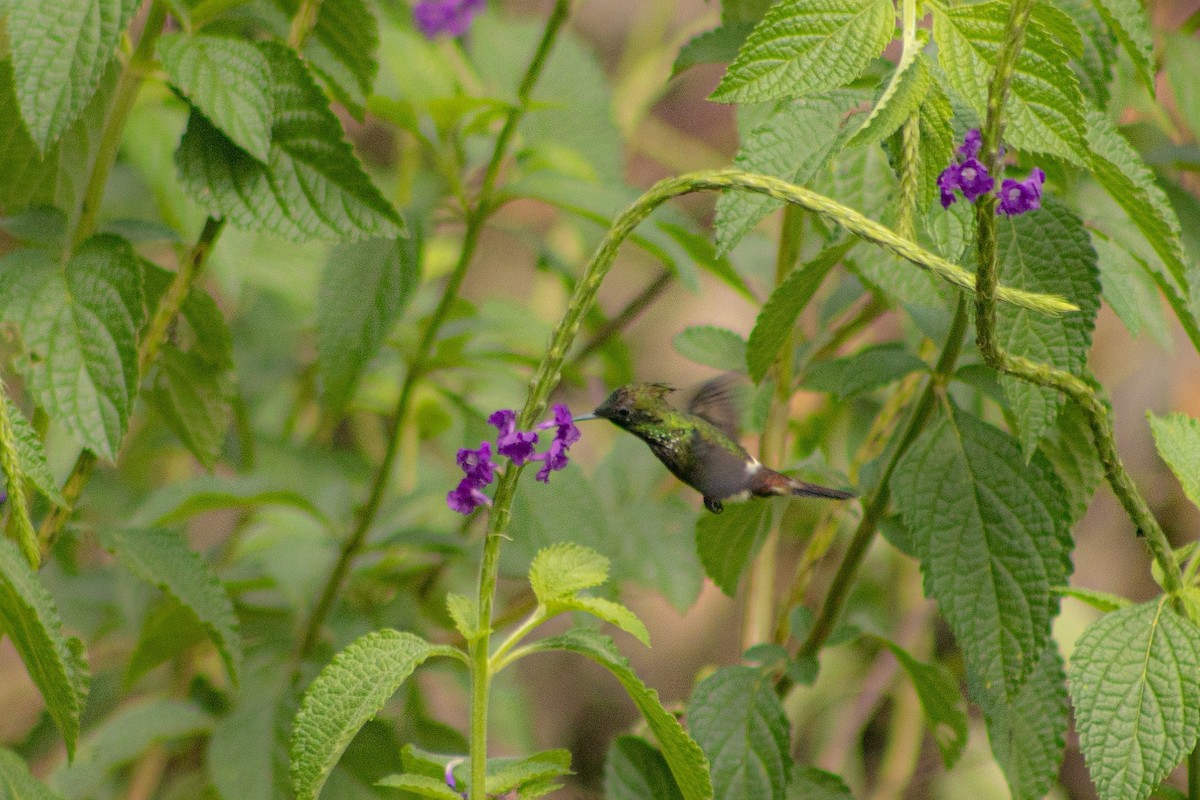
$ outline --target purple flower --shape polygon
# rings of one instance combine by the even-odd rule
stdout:
[[[413,9],[414,22],[426,38],[431,39],[443,34],[455,37],[463,35],[469,28],[474,17],[484,8],[486,0],[420,0]]]
[[[959,173],[960,167],[959,163],[952,163],[938,175],[937,184],[940,190],[940,201],[943,208],[947,209],[957,201],[957,196],[953,191],[961,186],[961,179]]]
[[[490,484],[494,478],[495,466],[491,460],[491,444],[484,440],[476,451],[464,448],[459,450],[457,456],[457,463],[463,470],[467,478],[474,482],[478,487]]]
[[[447,494],[447,504],[452,510],[465,515],[470,514],[477,507],[483,505],[490,505],[490,499],[480,491],[479,486],[469,477],[465,477],[455,489]]]
[[[997,208],[997,214],[1016,215],[1040,208],[1040,203],[1045,176],[1044,170],[1035,167],[1025,181],[1018,181],[1011,179],[1005,179],[998,194],[1000,201]]]
[[[534,478],[544,483],[549,483],[550,472],[560,470],[566,467],[568,463],[567,450],[569,446],[557,437],[552,443],[550,448],[546,453],[536,456],[532,460],[542,461],[543,464]]]
[[[980,196],[992,190],[995,183],[994,179],[989,175],[986,167],[978,159],[971,157],[959,165],[958,174],[959,178],[958,185],[966,199],[972,203]]]
[[[979,129],[971,129],[966,133],[962,146],[958,149],[958,153],[965,159],[973,159],[977,157],[982,145],[982,136]]]
[[[578,441],[581,435],[574,423],[572,414],[566,404],[556,404],[552,407],[554,414],[554,419],[540,424],[536,426],[538,430],[556,428],[555,437],[555,442],[561,442],[564,447],[568,447]]]

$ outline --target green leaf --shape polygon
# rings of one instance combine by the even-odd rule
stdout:
[[[846,115],[863,98],[860,92],[836,91],[826,94],[778,104],[774,111],[747,135],[734,159],[734,166],[745,171],[772,175],[802,185],[811,183],[819,171],[824,168],[850,132],[847,128]],[[717,253],[727,253],[768,214],[782,206],[782,202],[757,193],[731,191],[720,194],[716,207]]]
[[[11,0],[7,22],[8,40],[11,46],[16,92],[25,125],[41,153],[46,153],[80,115],[100,86],[102,76],[114,55],[121,33],[129,22],[137,5],[136,0]]]
[[[367,97],[371,92],[378,69],[376,54],[379,44],[378,25],[374,15],[363,0],[322,0],[314,27],[304,45],[304,56],[323,80],[336,100],[344,105],[358,121],[362,121]],[[290,9],[289,20],[299,6],[298,0],[285,0]]]
[[[498,797],[507,792],[551,779],[570,774],[571,755],[569,750],[559,749],[542,752],[523,759],[488,759],[488,768],[485,783],[485,794],[491,797]]]
[[[232,335],[221,311],[212,297],[200,287],[194,285],[180,308],[180,318],[191,331],[191,339],[188,351],[203,358],[215,367],[228,371],[233,367],[233,352]],[[173,279],[175,274],[142,259],[147,308],[156,308]],[[174,339],[179,342],[182,338],[180,331],[181,326],[177,321]]]
[[[1082,36],[1082,53],[1071,60],[1071,65],[1080,83],[1081,92],[1096,108],[1106,108],[1109,103],[1109,86],[1113,78],[1113,67],[1117,59],[1116,46],[1112,35],[1092,3],[1085,0],[1055,0],[1057,6],[1065,12],[1078,27]],[[1168,60],[1168,72],[1171,67]]]
[[[420,280],[418,236],[405,239],[372,239],[357,243],[340,245],[331,251],[322,275],[317,302],[317,334],[318,374],[326,407],[332,412],[340,411],[352,397],[361,373],[403,313]]]
[[[288,731],[295,704],[291,689],[290,671],[282,660],[266,658],[248,664],[229,712],[216,723],[208,743],[206,762],[210,778],[220,797],[226,800],[282,800],[289,797]]]
[[[773,0],[721,0],[721,21],[725,24],[740,22],[756,23],[764,16],[767,10],[772,4]]]
[[[342,127],[296,54],[279,43],[260,41],[254,45],[270,64],[275,105],[268,162],[264,164],[242,150],[198,112],[193,112],[176,156],[184,188],[212,214],[228,218],[236,226],[250,230],[264,230],[291,241],[302,242],[314,238],[343,241],[400,235],[403,224],[398,214],[369,179],[343,137]]]
[[[1106,592],[1079,587],[1063,586],[1052,588],[1061,595],[1077,599],[1096,609],[1106,613],[1132,606],[1134,602],[1121,596]]]
[[[880,642],[893,653],[913,684],[920,702],[925,720],[938,747],[945,767],[949,769],[957,762],[967,743],[968,723],[965,703],[958,686],[958,679],[941,665],[921,663],[899,645],[885,639]]]
[[[700,34],[692,38],[682,46],[672,66],[672,78],[697,64],[728,63],[735,59],[740,48],[755,25],[751,22],[745,21],[721,25],[715,29]]]
[[[42,443],[31,425],[18,408],[9,398],[5,397],[5,402],[9,419],[15,438],[15,446],[21,473],[44,497],[57,505],[65,507],[68,505],[60,493],[57,482],[47,463]]]
[[[242,653],[241,640],[232,604],[219,579],[201,556],[189,547],[183,534],[173,530],[125,530],[117,528],[107,528],[101,531],[101,541],[104,547],[115,555],[121,563],[142,579],[160,588],[188,608],[204,626],[217,649],[233,682],[237,682]]]
[[[1118,41],[1133,62],[1137,76],[1153,97],[1155,91],[1153,61],[1153,43],[1148,16],[1140,0],[1095,0],[1095,8],[1116,37]]]
[[[713,789],[709,777],[708,763],[701,749],[684,730],[677,719],[663,708],[656,692],[645,685],[630,668],[626,659],[617,652],[610,639],[595,632],[577,629],[560,636],[540,640],[530,646],[533,652],[564,650],[584,655],[609,670],[622,685],[643,716],[658,742],[684,800],[710,800],[713,796]]]
[[[447,611],[456,628],[468,642],[479,638],[482,634],[480,628],[477,602],[457,593],[448,593],[446,599]]]
[[[786,800],[852,800],[853,795],[840,777],[814,767],[801,768],[796,764],[789,781]]]
[[[33,776],[25,762],[19,755],[6,748],[0,748],[0,783],[6,800],[62,800],[61,796]]]
[[[740,578],[750,560],[765,538],[771,517],[771,503],[755,502],[730,505],[721,515],[706,514],[698,518],[696,526],[696,538],[697,550],[706,573],[725,594],[732,597],[736,594]]]
[[[1154,268],[1154,275],[1194,347],[1200,350],[1200,327],[1189,304],[1190,291],[1188,263],[1181,244],[1179,221],[1165,194],[1155,181],[1153,174],[1143,162],[1135,149],[1124,139],[1103,113],[1094,111],[1087,115],[1087,139],[1089,166],[1094,177],[1125,211],[1161,260],[1167,271]],[[1148,262],[1152,269],[1158,265]]]
[[[1018,149],[1050,154],[1081,165],[1088,156],[1084,141],[1083,104],[1076,80],[1067,63],[1069,55],[1035,18],[1027,26],[1025,44],[1019,55],[1008,95],[1005,133],[1009,142]],[[951,86],[959,92],[981,118],[985,115],[988,89],[997,54],[1003,42],[1009,11],[1008,3],[995,1],[949,8],[934,6],[934,38],[938,44],[938,59]]]
[[[293,508],[308,515],[327,528],[333,526],[327,516],[308,499],[294,491],[271,488],[270,484],[256,477],[229,477],[219,476],[200,478],[166,487],[151,496],[130,520],[131,524],[160,527],[180,523],[200,514],[223,509],[251,510],[265,506],[279,505]]]
[[[855,79],[891,40],[895,29],[895,12],[892,3],[881,0],[821,0],[814,2],[799,0],[782,0],[771,7],[751,33],[711,98],[718,101],[743,103],[804,96],[839,87]]]
[[[650,636],[643,622],[629,609],[621,604],[604,598],[577,595],[572,597],[552,601],[550,605],[552,609],[568,609],[586,612],[621,629],[637,638],[645,646],[650,647]]]
[[[18,326],[28,357],[25,373],[38,402],[100,456],[113,460],[124,436],[137,387],[137,334],[145,319],[141,274],[135,254],[126,241],[104,233],[87,239],[63,269],[44,251],[22,250],[0,260],[0,294],[4,299],[4,317]]]
[[[927,60],[921,52],[928,39],[926,31],[919,31],[914,48],[905,51],[887,83],[882,87],[869,116],[847,143],[851,146],[874,143],[886,139],[898,130],[905,120],[921,106],[933,82]]]
[[[125,667],[123,683],[126,688],[132,687],[146,673],[207,638],[209,634],[190,609],[169,595],[164,595],[146,614],[139,633],[138,641]]]
[[[1082,56],[1084,49],[1083,36],[1073,17],[1052,2],[1035,4],[1031,13],[1033,18],[1045,29],[1047,33],[1073,57]]]
[[[1171,333],[1152,274],[1152,269],[1144,260],[1116,241],[1092,231],[1092,244],[1097,253],[1097,262],[1100,272],[1103,296],[1133,337],[1137,337],[1144,328],[1159,345],[1165,348],[1170,347]]]
[[[814,363],[809,367],[802,382],[802,386],[809,391],[829,392],[840,398],[846,398],[880,388],[913,372],[926,370],[928,366],[925,362],[909,353],[903,343],[896,342],[871,346],[851,356]]]
[[[235,393],[230,374],[191,352],[183,352],[168,342],[160,350],[156,380],[148,398],[182,442],[204,467],[211,471],[220,458],[225,438],[232,416],[231,406]]]
[[[715,326],[694,326],[685,329],[674,336],[672,341],[676,351],[693,362],[724,371],[743,372],[746,366],[746,341],[736,333],[728,329]]]
[[[1059,604],[1051,587],[1065,584],[1070,570],[1071,543],[1064,492],[1049,462],[1037,452],[1027,465],[1015,438],[958,409],[928,426],[899,462],[891,483],[894,500],[921,559],[926,595],[936,599],[964,653],[968,667],[984,689],[1007,698],[1015,694],[1040,657],[1050,635],[1050,624]]]
[[[191,36],[177,33],[164,35],[156,45],[170,81],[208,120],[237,146],[262,162],[268,161],[274,108],[271,87],[271,67],[263,53],[250,42],[228,37],[199,34]]]
[[[1160,457],[1166,462],[1182,485],[1186,495],[1192,503],[1200,506],[1200,422],[1178,412],[1160,417],[1148,411],[1147,416]]]
[[[1190,36],[1175,32],[1167,36],[1164,63],[1169,81],[1177,102],[1177,109],[1187,123],[1194,136],[1200,131],[1200,91],[1189,77],[1200,73],[1200,43]]]
[[[1044,797],[1056,783],[1063,758],[1068,722],[1066,679],[1056,645],[1052,641],[1042,655],[1037,665],[1016,694],[1007,700],[992,698],[983,700],[984,714],[991,749],[1007,780],[1013,797],[1024,798]]]
[[[682,796],[660,751],[639,736],[621,735],[612,741],[605,761],[604,776],[605,800],[682,800]]]
[[[776,289],[762,306],[747,344],[746,359],[750,377],[756,382],[762,382],[794,326],[800,313],[812,298],[827,275],[854,245],[856,240],[852,238],[827,249],[811,261],[792,271]]]
[[[0,624],[24,663],[31,679],[44,699],[48,712],[63,736],[69,758],[74,756],[80,728],[80,717],[88,691],[89,673],[82,646],[78,640],[64,636],[57,609],[52,598],[17,546],[4,538],[0,543]]]
[[[1068,523],[1072,526],[1081,519],[1087,511],[1093,494],[1103,478],[1103,468],[1094,444],[1094,436],[1089,423],[1081,409],[1075,403],[1067,403],[1060,412],[1055,426],[1049,429],[1039,444],[1039,449],[1051,462],[1064,487],[1069,509]]]
[[[711,765],[713,787],[715,800],[732,800],[736,798],[783,798],[790,764],[788,723],[770,674],[750,667],[735,666],[720,669],[696,686],[689,702],[687,716],[689,727]]]
[[[402,791],[435,800],[462,800],[462,795],[447,785],[444,779],[416,774],[405,773],[396,775],[390,775],[378,781],[376,785]]]
[[[937,82],[933,82],[919,108],[918,126],[920,135],[921,157],[919,161],[919,195],[918,208],[928,208],[940,194],[936,179],[953,158],[956,145],[954,138],[952,122],[954,114],[950,101],[945,91]],[[903,143],[898,141],[900,131],[890,140],[895,144],[891,152],[898,152]],[[956,264],[960,253],[952,258],[945,253],[941,254]]]
[[[1166,595],[1156,600],[1116,611],[1092,623],[1077,640],[1071,659],[1069,680],[1080,743],[1089,771],[1101,797],[1107,800],[1141,800],[1194,748],[1200,735],[1200,629],[1173,611]]]
[[[157,742],[193,737],[207,732],[212,728],[213,718],[190,702],[167,699],[153,699],[125,707],[109,718],[91,734],[72,763],[60,766],[50,777],[50,784],[70,797],[93,797],[101,793],[106,775],[112,770],[132,761]]]
[[[580,590],[601,585],[607,580],[610,561],[590,548],[568,542],[562,542],[539,550],[532,563],[529,576],[532,588],[539,602],[544,604],[570,597]]]
[[[1081,309],[1053,319],[1007,304],[997,310],[997,336],[1000,346],[1009,352],[1057,367],[1080,377],[1085,374],[1100,291],[1095,252],[1081,220],[1059,203],[1048,203],[1038,212],[1008,218],[1008,223],[1000,222],[998,233],[999,280],[1006,285],[1035,292],[1052,293],[1067,299]],[[1054,389],[1034,385],[1010,376],[1002,376],[1001,382],[1016,418],[1022,449],[1028,456],[1054,421],[1065,400]]]
[[[291,745],[293,788],[298,800],[314,800],[341,755],[362,726],[377,713],[419,664],[432,656],[457,654],[449,648],[431,645],[413,634],[384,629],[369,633],[355,640],[326,666],[308,688],[294,722]]]

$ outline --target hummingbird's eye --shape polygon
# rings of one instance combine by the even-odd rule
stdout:
[[[617,410],[617,415],[623,418],[627,418],[630,413],[628,409],[622,408]]]

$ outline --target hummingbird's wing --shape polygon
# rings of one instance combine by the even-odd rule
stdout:
[[[689,413],[704,419],[730,438],[736,441],[739,437],[738,422],[740,416],[739,402],[736,396],[739,380],[735,374],[726,374],[703,383],[688,400],[685,410]]]

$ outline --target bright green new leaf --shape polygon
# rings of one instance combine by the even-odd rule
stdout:
[[[1196,745],[1200,732],[1200,629],[1172,610],[1168,596],[1107,614],[1088,627],[1076,642],[1069,669],[1070,687],[1081,749],[1102,800],[1142,800]]]
[[[895,133],[907,118],[921,106],[933,82],[927,60],[921,52],[928,39],[926,31],[920,31],[912,49],[905,51],[887,83],[882,87],[869,116],[847,143],[851,146],[874,143],[883,140]]]
[[[1150,28],[1150,21],[1144,6],[1139,0],[1096,0],[1094,6],[1134,64],[1138,78],[1151,94],[1155,93],[1153,58],[1153,41]]]
[[[294,722],[290,751],[293,788],[298,800],[314,800],[339,758],[363,725],[377,713],[419,664],[434,655],[458,656],[450,648],[432,645],[410,633],[384,629],[372,632],[359,638],[333,658],[308,688]]]
[[[743,372],[746,366],[745,354],[746,342],[740,335],[726,328],[714,326],[694,326],[685,329],[674,336],[672,341],[675,348],[681,355],[696,363],[724,371]]]
[[[1084,142],[1083,101],[1074,75],[1068,65],[1068,54],[1036,18],[1027,27],[1024,47],[1019,54],[1008,97],[1005,132],[1008,142],[1019,149],[1047,153],[1081,165],[1088,157]],[[985,3],[947,7],[934,6],[934,38],[938,44],[938,59],[950,83],[982,118],[986,110],[988,87],[997,54],[1003,42],[1009,11],[1008,3],[994,1]]]
[[[189,547],[182,533],[170,529],[148,530],[127,530],[116,528],[107,528],[101,531],[101,542],[122,564],[139,577],[157,586],[188,608],[204,626],[220,654],[232,680],[236,683],[242,655],[241,639],[232,603],[219,579],[202,557]]]
[[[1063,596],[1077,599],[1098,610],[1107,613],[1134,605],[1133,601],[1121,596],[1106,592],[1079,587],[1063,586],[1061,587],[1053,587],[1056,592]]]
[[[490,797],[497,797],[517,789],[532,788],[556,778],[570,774],[571,755],[569,750],[559,749],[535,754],[527,758],[515,759],[489,759],[484,792]]]
[[[1093,494],[1103,478],[1103,468],[1094,444],[1094,436],[1087,418],[1075,403],[1066,403],[1060,412],[1055,425],[1048,430],[1039,444],[1039,449],[1051,462],[1064,487],[1069,509],[1069,522],[1072,526],[1081,519],[1087,511]]]
[[[572,597],[554,601],[551,605],[552,609],[566,609],[582,611],[590,614],[621,629],[637,638],[645,646],[650,647],[650,637],[645,625],[631,610],[617,602],[598,597],[576,595]]]
[[[732,598],[736,594],[741,575],[752,556],[765,539],[771,515],[771,504],[763,502],[730,505],[721,515],[706,514],[698,518],[696,526],[696,546],[706,573],[723,592]]]
[[[481,637],[481,632],[479,622],[478,608],[475,601],[456,593],[448,593],[446,597],[447,611],[456,628],[468,642]]]
[[[9,420],[14,434],[19,466],[24,477],[47,499],[60,506],[67,505],[60,492],[57,481],[49,468],[42,443],[30,423],[11,400],[5,397]]]
[[[966,705],[958,686],[958,679],[945,668],[938,664],[927,664],[919,661],[896,643],[886,640],[880,641],[892,652],[911,680],[918,696],[926,722],[939,749],[944,764],[948,770],[956,763],[966,746],[968,733]]]
[[[376,785],[402,791],[407,795],[411,794],[436,800],[462,800],[462,794],[449,787],[443,778],[437,778],[424,775],[405,773],[388,776],[378,781]]]
[[[605,761],[604,778],[605,800],[683,800],[680,792],[660,751],[639,736],[621,735],[612,741]]]
[[[88,691],[89,671],[81,643],[76,639],[64,636],[57,609],[51,596],[16,545],[7,538],[0,541],[0,624],[24,663],[30,677],[45,701],[48,712],[63,736],[69,757],[73,757],[80,730],[80,717]]]
[[[789,781],[786,800],[852,800],[853,796],[843,780],[838,776],[814,767],[801,767],[795,764]]]
[[[1100,292],[1095,252],[1081,220],[1059,203],[1047,203],[1039,211],[1000,220],[997,232],[1000,281],[1006,285],[1035,292],[1050,293],[1066,298],[1081,310],[1052,318],[1007,304],[997,308],[997,340],[1006,351],[1082,376],[1085,372]],[[1053,423],[1064,401],[1061,393],[1005,375],[1000,379],[1016,418],[1022,449],[1028,456]]]
[[[21,250],[0,261],[0,295],[4,300],[4,318],[16,324],[28,355],[25,372],[37,401],[99,455],[113,461],[123,438],[137,387],[137,335],[145,319],[141,269],[129,243],[117,237],[104,234],[86,240],[63,268],[45,251]]]
[[[898,463],[891,484],[894,499],[920,557],[926,593],[937,601],[963,651],[969,670],[986,691],[1011,698],[1037,663],[1050,636],[1050,625],[1059,605],[1051,587],[1065,584],[1071,567],[1067,501],[1051,464],[1037,452],[1027,465],[1015,438],[958,409],[929,425]]]
[[[713,101],[745,103],[806,96],[845,85],[859,76],[873,58],[877,58],[893,36],[895,29],[895,11],[892,3],[884,0],[782,0],[771,7],[747,38],[737,57],[712,95]]]
[[[351,398],[362,372],[402,314],[420,281],[419,237],[415,236],[405,239],[374,239],[336,246],[331,252],[322,275],[317,302],[317,332],[318,374],[325,404],[331,412],[339,412]]]
[[[688,705],[687,717],[689,728],[710,762],[715,800],[733,800],[737,798],[756,798],[782,800],[791,763],[788,750],[789,727],[771,675],[761,670],[743,666],[721,668],[696,686]]]
[[[610,639],[595,632],[577,629],[560,636],[541,640],[530,646],[536,652],[564,650],[584,655],[609,670],[622,685],[643,716],[659,744],[684,800],[712,800],[713,788],[709,778],[709,765],[702,750],[684,730],[675,716],[664,709],[655,691],[647,687],[630,668],[626,659],[617,652]]]
[[[542,549],[535,555],[530,568],[529,579],[538,601],[544,604],[569,597],[581,590],[601,585],[607,580],[610,561],[590,548],[568,542],[562,542]]]
[[[229,373],[191,352],[184,352],[167,342],[160,350],[156,380],[147,398],[187,448],[205,468],[212,470],[220,458],[232,414],[231,404],[235,393]]]
[[[1192,503],[1200,506],[1200,422],[1181,413],[1175,413],[1160,417],[1148,412],[1147,416],[1158,451],[1182,485],[1185,493]]]
[[[342,127],[302,62],[291,49],[275,42],[259,41],[254,44],[270,64],[275,105],[269,157],[265,164],[239,148],[201,114],[193,111],[176,156],[182,182],[190,194],[214,215],[225,217],[240,228],[266,231],[298,243],[316,238],[334,241],[353,241],[373,237],[399,236],[404,226],[396,211],[371,182],[343,136]]]
[[[115,54],[120,35],[130,20],[137,5],[136,0],[11,0],[7,22],[8,40],[11,45],[16,91],[24,124],[41,153],[46,153],[80,115],[100,86],[102,76]]]
[[[926,363],[910,353],[902,343],[894,342],[886,344],[871,346],[851,356],[813,363],[805,373],[802,385],[808,391],[828,392],[840,398],[845,398],[874,390],[900,379],[913,372],[927,369]]]
[[[972,696],[982,704],[991,749],[1006,778],[1014,798],[1042,798],[1056,784],[1063,758],[1068,722],[1066,681],[1062,661],[1055,644],[1051,642],[1042,655],[1037,665],[1015,694],[1006,700],[996,697],[980,697],[988,691],[979,692],[972,686]]]
[[[3,787],[5,797],[9,800],[62,800],[62,797],[32,775],[24,760],[10,749],[0,748],[0,787]]]
[[[262,162],[268,161],[274,109],[271,87],[271,67],[263,53],[249,41],[228,37],[199,34],[192,36],[177,33],[163,36],[156,45],[169,79],[209,121],[236,145]]]

